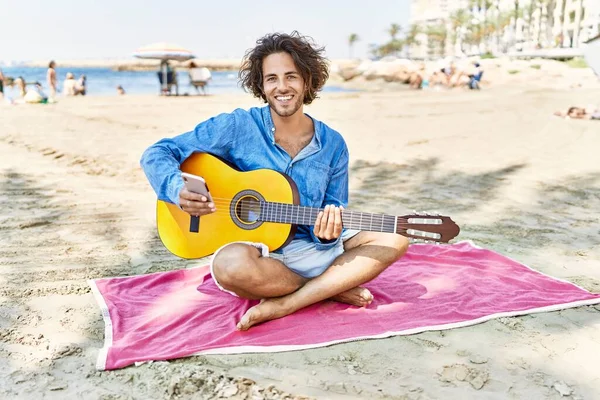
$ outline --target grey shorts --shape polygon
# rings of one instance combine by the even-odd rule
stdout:
[[[334,246],[326,250],[317,250],[316,245],[313,241],[302,239],[294,240],[289,244],[283,248],[281,253],[270,253],[266,244],[254,242],[246,242],[242,241],[229,243],[223,246],[216,251],[213,256],[210,263],[210,269],[211,275],[215,283],[221,290],[236,296],[236,294],[224,289],[219,283],[215,277],[213,270],[213,262],[218,253],[227,246],[233,243],[244,243],[256,247],[261,253],[263,257],[268,257],[279,260],[289,269],[299,275],[305,278],[313,278],[320,275],[326,271],[336,258],[344,252],[343,243],[361,231],[346,229],[342,234],[341,240]]]

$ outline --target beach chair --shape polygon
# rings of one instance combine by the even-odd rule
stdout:
[[[178,85],[176,73],[175,71],[169,71],[166,73],[167,81],[166,87],[166,91],[163,92],[163,72],[158,70],[157,74],[160,84],[160,93],[163,94],[168,94],[170,95],[173,87],[175,87],[175,94],[178,95]]]
[[[198,93],[200,87],[202,90],[203,94],[206,94],[206,86],[212,77],[210,70],[205,67],[200,68],[190,68],[189,71],[190,85],[194,86],[194,87]]]

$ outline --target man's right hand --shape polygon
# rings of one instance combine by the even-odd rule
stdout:
[[[206,215],[212,213],[216,211],[216,207],[214,203],[208,201],[206,197],[200,194],[191,192],[184,186],[181,191],[179,197],[179,201],[181,209],[193,216],[201,216]]]

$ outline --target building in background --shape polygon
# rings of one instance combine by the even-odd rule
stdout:
[[[412,0],[410,24],[418,28],[418,33],[409,45],[411,56],[417,58],[431,58],[443,56],[458,56],[490,53],[495,54],[525,52],[542,49],[561,48],[578,48],[588,39],[597,36],[600,32],[600,0]]]

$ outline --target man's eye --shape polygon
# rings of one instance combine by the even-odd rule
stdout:
[[[290,75],[289,74],[288,79],[292,80],[297,78],[295,77],[297,76]]]

